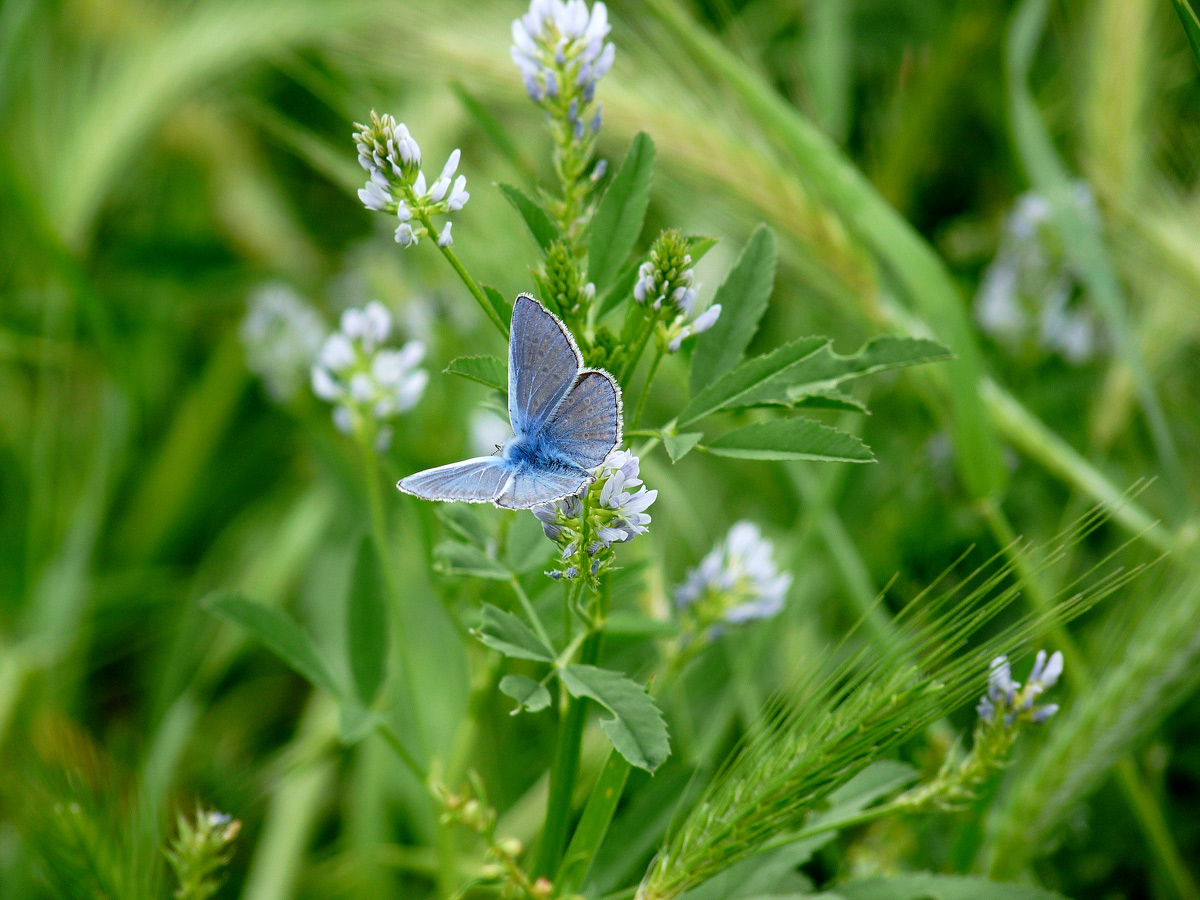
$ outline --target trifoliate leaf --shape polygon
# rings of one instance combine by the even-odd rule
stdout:
[[[693,396],[737,365],[757,330],[773,289],[776,263],[775,238],[768,227],[760,225],[753,233],[713,298],[713,302],[722,305],[721,314],[711,328],[699,336],[691,361],[690,386]]]
[[[668,731],[661,713],[643,686],[614,671],[586,665],[570,665],[559,672],[562,682],[572,696],[590,698],[606,708],[614,718],[602,718],[601,727],[619,753],[634,766],[653,772],[670,754]]]
[[[628,153],[601,200],[594,216],[588,248],[588,280],[595,284],[597,292],[603,292],[614,280],[632,251],[641,233],[648,204],[655,163],[655,147],[648,135],[642,132],[635,137]]]
[[[508,378],[507,365],[503,359],[490,356],[474,356],[472,357],[458,357],[448,364],[444,372],[464,377],[504,393],[508,390]]]
[[[515,715],[522,711],[536,712],[546,708],[551,704],[552,700],[549,690],[541,683],[523,675],[510,674],[501,679],[499,687],[502,692],[517,701],[518,705],[510,714]]]
[[[487,646],[509,657],[545,662],[553,662],[555,657],[554,650],[517,617],[486,602],[482,609],[483,624],[476,632],[477,637]]]
[[[222,590],[208,594],[200,603],[205,609],[245,629],[287,665],[311,683],[336,696],[343,695],[328,666],[309,637],[290,616],[280,609],[252,601],[240,594],[229,590]]]
[[[748,459],[771,460],[810,460],[856,462],[862,463],[874,461],[873,453],[861,440],[854,436],[803,417],[797,417],[753,424],[729,432],[708,445],[709,452],[720,456]]]

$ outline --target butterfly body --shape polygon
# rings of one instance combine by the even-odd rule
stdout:
[[[514,433],[497,454],[426,470],[399,481],[400,490],[431,500],[492,503],[506,508],[527,508],[579,493],[592,481],[591,471],[621,442],[621,388],[609,373],[584,367],[582,357],[566,326],[532,298],[522,293],[514,304],[509,347],[509,413]]]

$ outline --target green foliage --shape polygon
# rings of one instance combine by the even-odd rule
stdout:
[[[601,199],[596,211],[588,244],[588,280],[595,284],[597,292],[604,292],[616,278],[638,240],[646,214],[654,171],[656,153],[654,143],[646,133],[639,133],[635,138],[625,158]]]
[[[498,188],[520,216],[539,247],[544,252],[548,251],[553,243],[560,238],[558,229],[543,208],[518,188],[508,184],[499,184]]]
[[[1170,0],[1180,19],[1190,47],[1198,65],[1200,65],[1200,21],[1190,4],[1190,0]]]
[[[652,772],[668,757],[670,750],[666,724],[653,700],[648,696],[644,687],[614,671],[587,665],[570,665],[562,669],[559,674],[563,684],[571,695],[578,698],[588,698],[598,703],[614,717],[601,719],[601,726],[617,751],[632,765]]]
[[[352,575],[346,610],[346,653],[358,699],[366,708],[372,705],[385,679],[388,659],[390,626],[388,611],[387,588],[380,559],[369,537],[364,537],[360,544]]]
[[[503,677],[499,683],[499,689],[507,695],[517,701],[518,705],[512,712],[513,716],[522,711],[537,712],[550,706],[552,699],[548,689],[542,684],[526,676],[511,674]]]
[[[451,361],[444,371],[451,374],[455,374],[492,388],[506,394],[508,389],[507,361],[491,356],[476,356],[474,357],[460,357]]]
[[[927,873],[916,873],[904,875],[868,879],[839,886],[836,890],[836,896],[848,900],[1062,900],[1060,894],[1030,885],[1001,883],[979,878]]]
[[[553,662],[555,658],[554,649],[515,616],[490,604],[484,604],[482,612],[483,622],[476,634],[483,643],[508,657],[545,662]]]
[[[808,419],[798,417],[748,425],[723,435],[708,445],[709,452],[722,456],[745,459],[770,460],[813,460],[855,462],[869,462],[874,460],[873,454],[858,438]]]

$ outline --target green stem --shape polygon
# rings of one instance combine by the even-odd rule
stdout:
[[[1149,848],[1172,883],[1176,896],[1189,900],[1200,900],[1200,890],[1187,868],[1170,832],[1163,812],[1132,758],[1126,754],[1116,765],[1117,780]],[[1032,606],[1039,615],[1052,611],[1053,600],[1037,576],[1029,559],[1018,544],[1018,539],[1005,514],[995,499],[981,502],[981,510],[996,539],[1012,562]],[[1064,674],[1075,695],[1082,695],[1091,683],[1090,666],[1074,639],[1059,621],[1050,626],[1050,635],[1065,659]]]
[[[510,581],[513,590],[539,638],[547,645],[553,646],[540,618],[516,575],[513,575]]]
[[[635,352],[628,357],[622,367],[619,380],[623,384],[631,377],[643,353],[657,321],[657,317],[652,317],[647,320],[647,326],[643,331],[636,344]]]
[[[483,291],[466,270],[449,245],[443,246],[439,243],[440,234],[428,215],[420,215],[420,220],[437,246],[489,319],[506,339],[508,335],[508,326],[503,320]]]
[[[588,706],[587,698],[570,698],[560,726],[558,741],[551,767],[549,793],[545,823],[532,870],[533,877],[551,877],[557,869],[562,859],[575,784],[578,773],[581,746]],[[603,638],[602,629],[596,628],[590,632],[582,642],[579,657],[580,664],[593,665],[598,661]],[[596,621],[602,623],[607,612],[607,582],[602,580],[599,594]]]
[[[649,392],[656,371],[663,357],[665,349],[660,339],[657,345],[656,351],[647,374],[635,408],[632,422],[634,429],[638,426]]]

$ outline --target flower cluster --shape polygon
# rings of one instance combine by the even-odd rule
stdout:
[[[357,193],[367,209],[386,212],[397,216],[396,241],[405,247],[417,244],[422,237],[433,232],[439,245],[445,247],[452,243],[451,222],[446,221],[438,232],[432,224],[432,217],[461,209],[470,198],[465,186],[465,176],[454,177],[461,156],[458,148],[453,151],[436,180],[429,186],[421,169],[421,149],[406,126],[389,115],[379,116],[372,110],[370,125],[356,124],[355,140],[359,162],[370,176],[366,186]]]
[[[692,632],[715,634],[722,624],[735,624],[775,616],[783,607],[785,598],[792,582],[792,574],[779,572],[773,560],[773,546],[753,523],[743,520],[733,526],[725,539],[710,552],[675,591],[675,600]]]
[[[541,270],[537,275],[542,289],[542,296],[557,314],[572,324],[580,321],[595,296],[595,285],[591,282],[585,282],[580,267],[569,246],[563,240],[557,240],[547,249]]]
[[[1096,354],[1102,342],[1100,325],[1077,300],[1079,281],[1051,228],[1053,211],[1049,202],[1037,193],[1026,193],[1019,198],[1006,222],[1004,236],[994,259],[984,275],[975,303],[975,315],[982,329],[1013,350],[1036,345],[1074,364],[1086,362]],[[1094,198],[1086,184],[1078,182],[1072,200],[1084,217],[1094,221],[1097,217]]]
[[[634,291],[634,299],[661,318],[661,340],[670,352],[678,351],[684,339],[709,329],[717,320],[721,311],[721,304],[713,304],[693,319],[699,286],[694,283],[694,271],[687,241],[675,229],[662,232],[651,249],[649,259],[640,265]]]
[[[562,548],[562,567],[548,573],[552,578],[578,579],[581,573],[594,578],[612,561],[612,544],[628,541],[647,530],[652,518],[645,512],[657,498],[658,490],[648,490],[639,478],[639,458],[624,450],[613,450],[596,470],[594,482],[581,494],[534,507],[533,512],[542,524],[545,534]]]
[[[615,45],[605,40],[610,30],[605,3],[597,2],[590,12],[584,0],[532,0],[529,11],[512,25],[512,58],[521,73],[529,96],[565,127],[568,134],[575,142],[583,142],[589,133],[593,136],[601,126],[601,107],[594,101],[596,85],[611,67],[615,53]]]
[[[391,427],[379,423],[409,409],[417,403],[424,391],[428,377],[427,372],[417,367],[425,353],[424,344],[413,340],[399,350],[383,348],[392,330],[392,316],[380,302],[371,302],[363,309],[349,309],[342,316],[339,330],[327,338],[312,369],[312,388],[318,397],[335,404],[333,420],[340,431],[360,437],[370,437],[378,449],[385,449],[391,438]]]
[[[1059,651],[1048,657],[1045,651],[1039,651],[1025,688],[1012,679],[1010,664],[1004,655],[994,659],[989,668],[987,693],[977,707],[979,718],[970,752],[957,761],[948,755],[937,775],[931,780],[908,791],[896,798],[895,805],[911,812],[960,809],[972,802],[987,779],[1006,764],[1023,723],[1043,723],[1059,709],[1057,705],[1034,706],[1035,699],[1056,683],[1063,669],[1063,657]]]
[[[247,314],[241,325],[240,334],[245,347],[248,368],[261,377],[271,396],[279,402],[291,401],[307,377],[312,363],[328,332],[328,328],[319,313],[286,285],[274,283],[260,288],[249,298]]]
[[[240,831],[241,823],[226,814],[198,809],[193,820],[182,815],[178,817],[177,834],[166,854],[178,882],[175,896],[181,900],[205,900],[216,892],[222,881],[221,872],[231,857],[233,843]]]
[[[1019,720],[1042,724],[1060,709],[1057,704],[1034,705],[1035,700],[1045,691],[1056,684],[1063,670],[1063,657],[1060,651],[1048,657],[1044,650],[1037,653],[1034,664],[1024,688],[1012,678],[1011,667],[1006,656],[999,656],[990,665],[987,692],[977,707],[981,721],[990,725],[1002,723],[1004,728],[1010,728]]]

